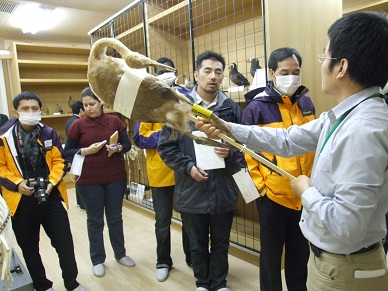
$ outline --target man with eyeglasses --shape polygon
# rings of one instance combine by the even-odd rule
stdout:
[[[311,179],[302,174],[291,182],[291,186],[296,195],[302,198],[303,209],[301,219],[299,224],[304,235],[310,242],[311,248],[308,270],[307,286],[309,291],[342,290],[387,290],[388,282],[388,267],[381,240],[386,236],[385,215],[388,211],[388,107],[379,92],[379,87],[384,87],[388,79],[388,22],[386,13],[368,12],[359,12],[344,16],[331,25],[328,31],[329,41],[325,49],[321,70],[323,92],[336,98],[338,105],[323,114],[317,119],[301,126],[292,126],[287,129],[255,127],[226,123],[238,140],[254,150],[263,151],[286,156],[293,156],[312,151],[316,153]],[[210,137],[214,137],[221,131],[203,119],[195,126]]]
[[[283,246],[286,248],[285,261],[286,284],[289,291],[307,291],[306,285],[307,275],[307,264],[309,256],[309,246],[299,227],[299,223],[302,207],[301,199],[293,192],[287,177],[282,177],[261,164],[246,153],[245,157],[250,174],[261,195],[256,201],[260,224],[260,291],[271,291],[282,290],[281,265]],[[311,100],[306,94],[309,90],[301,84],[301,74],[302,58],[297,50],[287,47],[283,47],[272,52],[268,62],[269,74],[271,80],[265,88],[259,88],[249,92],[245,96],[248,105],[243,113],[242,124],[260,126],[287,128],[294,124],[301,125],[315,119],[315,109]],[[296,157],[286,158],[269,153],[261,152],[263,156],[294,176],[305,175],[310,176],[314,158],[314,153],[310,152]]]

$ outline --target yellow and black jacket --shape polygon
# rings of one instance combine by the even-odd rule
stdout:
[[[278,128],[287,128],[293,125],[301,125],[315,119],[315,108],[310,98],[306,94],[309,90],[301,85],[292,97],[279,94],[273,87],[272,82],[265,88],[259,88],[244,95],[248,104],[243,114],[242,124],[262,126]],[[273,201],[285,207],[296,210],[301,210],[302,206],[300,198],[295,195],[291,189],[289,179],[279,175],[245,153],[245,158],[248,166],[249,172],[257,188],[261,194],[265,195]],[[261,152],[260,154],[287,172],[296,177],[303,174],[304,175],[310,176],[314,159],[314,153],[309,153],[299,156],[289,158],[285,158],[268,153]]]
[[[22,195],[17,191],[19,183],[24,180],[22,167],[19,161],[20,154],[16,140],[16,127],[19,123],[17,118],[13,118],[0,129],[0,183],[2,194],[10,210],[11,216],[15,214]],[[51,128],[40,123],[39,125],[38,142],[41,151],[44,155],[48,170],[48,176],[46,177],[53,186],[58,188],[60,195],[68,208],[68,200],[65,182],[63,180],[67,170],[68,163],[63,151],[62,145],[56,132]]]

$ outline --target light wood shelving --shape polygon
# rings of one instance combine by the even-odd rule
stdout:
[[[65,135],[64,126],[66,121],[71,115],[71,109],[68,104],[70,95],[73,101],[80,100],[80,93],[88,84],[87,76],[88,60],[90,49],[89,47],[80,47],[68,45],[58,45],[14,42],[9,49],[12,51],[13,58],[11,62],[12,88],[12,97],[23,91],[30,91],[36,93],[42,100],[43,104],[49,111],[49,115],[42,115],[42,121],[56,130],[62,142],[65,142]],[[57,110],[57,104],[59,104],[64,112],[63,114],[53,115]]]

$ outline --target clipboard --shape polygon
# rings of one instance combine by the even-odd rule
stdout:
[[[115,144],[117,144],[118,140],[118,131],[116,130],[110,137],[109,145],[110,143],[110,145]],[[108,157],[110,157],[113,153],[112,151],[108,151]]]

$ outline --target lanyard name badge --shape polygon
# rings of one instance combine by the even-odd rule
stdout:
[[[360,102],[351,108],[342,115],[341,115],[333,126],[330,130],[321,148],[320,153],[321,153],[331,136],[339,125],[346,117],[350,112],[363,102],[369,99],[379,97],[384,98],[385,96],[381,94],[377,93],[376,93],[364,99]]]
[[[81,150],[79,150],[74,156],[74,158],[71,166],[70,173],[71,174],[79,177],[74,181],[71,175],[70,174],[71,179],[73,182],[77,182],[80,176],[81,176],[83,164],[85,157],[80,154],[79,154]]]

